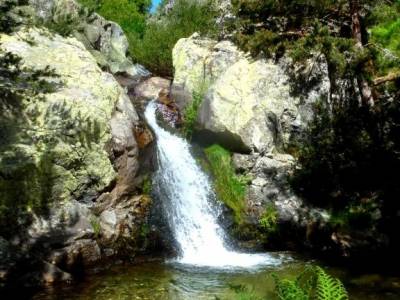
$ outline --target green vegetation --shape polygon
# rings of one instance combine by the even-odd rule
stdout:
[[[276,296],[281,300],[348,300],[349,298],[346,289],[341,281],[325,272],[321,267],[315,266],[309,266],[298,276],[293,280],[280,278],[275,274],[271,274],[275,282],[275,288]],[[257,296],[250,290],[246,287],[242,285],[231,287],[237,293],[235,300],[256,300],[267,299],[265,298],[261,298]]]
[[[34,157],[25,151],[23,145],[32,141],[30,121],[36,117],[34,109],[29,114],[23,113],[30,103],[41,102],[44,94],[56,90],[56,85],[49,82],[48,78],[58,76],[48,67],[41,70],[35,70],[23,66],[21,58],[11,53],[0,50],[0,176],[0,235],[7,237],[15,233],[20,227],[30,222],[29,216],[31,211],[42,214],[46,213],[51,197],[53,178],[52,152],[44,148],[40,157]],[[19,25],[18,18],[13,17],[11,13],[19,3],[12,1],[5,1],[0,6],[0,28],[3,32],[10,33]],[[12,147],[12,145],[20,145],[20,147]]]
[[[197,1],[181,0],[177,0],[172,9],[166,14],[157,15],[158,19],[150,19],[145,29],[143,36],[138,36],[137,40],[133,39],[130,45],[130,51],[134,59],[156,74],[167,76],[171,76],[173,72],[172,59],[172,50],[177,41],[181,38],[188,37],[195,32],[211,35],[216,32],[216,27],[215,22],[216,12],[212,1],[206,1],[199,3]]]
[[[239,25],[235,40],[244,50],[249,51],[255,56],[262,55],[273,58],[278,59],[287,53],[297,62],[305,65],[310,64],[310,60],[316,60],[321,57],[326,58],[332,88],[332,92],[343,91],[338,82],[345,78],[356,78],[358,82],[346,90],[345,98],[337,101],[353,101],[357,99],[356,93],[360,93],[365,104],[370,103],[379,96],[380,87],[376,87],[371,94],[372,86],[377,85],[377,76],[392,75],[389,80],[382,82],[393,81],[398,77],[397,69],[393,70],[399,63],[398,59],[399,27],[399,1],[369,0],[359,1],[345,0],[335,1],[331,0],[319,1],[298,0],[292,1],[267,1],[235,0],[234,5]],[[314,82],[305,77],[303,82],[293,82],[299,93],[303,94]],[[390,52],[398,58],[389,58]],[[372,32],[372,37],[367,34],[368,30]],[[357,20],[351,18],[352,14]]]
[[[265,56],[276,60],[287,54],[297,63],[305,68],[316,65],[321,57],[327,60],[331,89],[331,99],[321,99],[314,107],[315,118],[305,132],[306,140],[297,145],[289,145],[290,152],[298,157],[298,166],[295,170],[291,182],[297,193],[314,205],[326,208],[332,212],[331,225],[337,230],[370,230],[378,228],[393,241],[397,241],[395,229],[400,221],[396,214],[400,207],[397,197],[400,192],[395,175],[400,166],[400,107],[399,103],[400,77],[399,67],[400,41],[400,2],[396,0],[360,1],[345,0],[335,1],[331,0],[319,1],[299,0],[263,1],[238,0],[233,1],[238,23],[235,41],[245,50],[251,52],[253,56]],[[308,72],[304,75],[292,79],[292,90],[302,97],[318,82],[318,78],[309,78]]]
[[[95,237],[98,238],[100,238],[101,234],[101,227],[100,222],[96,217],[92,217],[92,220],[91,218],[90,223],[93,229]]]
[[[146,17],[151,5],[151,0],[79,0],[80,3],[89,8],[89,10],[93,10],[107,19],[115,22],[121,26],[128,38],[130,43],[134,43],[136,35],[143,35],[146,25]]]
[[[192,96],[192,100],[183,111],[183,122],[182,131],[185,137],[189,139],[191,139],[192,136],[194,131],[197,119],[199,110],[205,96],[205,94],[209,86],[208,84],[203,83],[198,90],[193,92]]]
[[[243,223],[242,222],[243,215],[245,211],[245,201],[246,187],[242,180],[236,175],[231,162],[231,153],[218,145],[213,145],[205,149],[205,153],[214,179],[215,190],[219,199],[225,203],[233,212],[234,217],[237,224]]]
[[[59,198],[61,192],[59,173],[61,162],[57,156],[57,145],[61,142],[73,144],[79,143],[85,147],[91,147],[91,143],[99,141],[102,130],[97,121],[80,115],[71,116],[71,109],[62,102],[49,106],[44,113],[43,108],[46,94],[54,92],[63,85],[57,74],[48,66],[41,69],[34,69],[23,65],[22,59],[14,54],[0,50],[0,235],[6,238],[12,236],[29,225],[32,220],[32,214],[43,215],[47,214],[52,203]],[[0,28],[7,33],[12,33],[18,26],[23,19],[13,12],[23,1],[10,1],[0,3]],[[54,123],[54,117],[61,121]],[[71,128],[75,129],[71,135]],[[97,178],[90,178],[94,182]]]
[[[347,300],[349,299],[346,291],[342,283],[339,279],[333,277],[328,274],[320,267],[317,266],[308,268],[294,280],[280,279],[275,275],[273,275],[275,281],[278,298],[282,300]]]
[[[198,3],[197,1],[181,0],[176,1],[172,9],[165,14],[161,8],[156,16],[149,16],[149,9],[151,5],[151,0],[80,0],[78,1],[90,10],[88,11],[95,11],[106,19],[111,20],[119,24],[125,32],[129,42],[129,50],[132,57],[138,63],[142,64],[154,73],[160,75],[171,76],[173,71],[172,60],[172,49],[178,40],[181,38],[187,37],[196,32],[203,34],[213,34],[216,30],[215,19],[217,14],[212,1]]]
[[[298,160],[301,167],[294,172],[291,182],[296,191],[313,204],[331,209],[334,216],[332,222],[344,229],[349,228],[356,230],[368,230],[377,226],[391,238],[396,238],[395,229],[399,221],[396,213],[400,207],[397,198],[400,191],[395,175],[400,165],[400,141],[399,137],[400,119],[400,108],[398,102],[376,104],[375,110],[361,109],[356,104],[333,109],[329,114],[320,104],[316,108],[316,117],[311,124],[307,135],[309,139],[299,147]]]
[[[266,208],[259,221],[259,225],[266,239],[272,234],[276,233],[278,229],[278,222],[277,224],[278,218],[278,213],[276,208],[273,204],[269,204]]]
[[[81,23],[81,18],[86,18],[88,15],[88,11],[84,9],[80,9],[77,15],[69,14],[61,14],[56,18],[42,22],[38,21],[38,26],[44,26],[52,32],[57,33],[62,36],[67,37],[65,36],[70,36],[73,32],[77,30],[83,29],[79,27],[80,21]]]
[[[379,75],[383,75],[390,72],[400,72],[400,1],[396,1],[392,6],[387,2],[383,3],[379,3],[373,11],[370,17],[370,22],[375,25],[371,27],[371,47],[375,48],[376,63]]]
[[[152,190],[152,181],[150,176],[148,175],[147,174],[143,180],[142,187],[142,193],[148,195],[150,195]]]

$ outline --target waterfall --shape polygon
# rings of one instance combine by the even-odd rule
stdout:
[[[222,267],[249,267],[261,265],[275,265],[280,262],[267,254],[252,254],[238,253],[227,249],[224,244],[224,232],[217,222],[217,209],[211,205],[215,202],[215,195],[209,180],[190,153],[190,146],[187,141],[165,130],[158,125],[156,117],[157,104],[153,101],[146,107],[145,116],[147,121],[154,131],[157,141],[158,170],[154,178],[153,185],[163,203],[163,207],[172,231],[180,249],[180,255],[177,261],[181,263],[201,266]]]

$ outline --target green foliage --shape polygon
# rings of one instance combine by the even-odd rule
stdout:
[[[219,145],[213,145],[205,149],[205,153],[211,169],[214,179],[215,190],[219,199],[225,203],[233,212],[236,223],[238,224],[242,223],[243,215],[245,211],[245,202],[246,186],[237,176],[232,165],[230,153]]]
[[[193,32],[198,32],[202,34],[210,34],[215,33],[216,29],[215,19],[217,14],[212,1],[198,3],[197,1],[181,0],[176,1],[172,9],[166,14],[159,14],[147,19],[149,9],[151,4],[151,0],[80,0],[80,2],[91,11],[95,11],[104,17],[117,23],[122,27],[129,41],[129,51],[135,61],[140,63],[156,74],[167,76],[171,76],[173,72],[172,59],[172,50],[177,41],[181,38],[190,36]],[[63,28],[61,24],[69,25],[66,21],[60,20],[60,24],[56,25],[58,30]]]
[[[136,41],[134,35],[127,35],[131,36],[130,51],[134,59],[145,66],[154,73],[166,76],[171,76],[173,72],[172,59],[172,50],[177,41],[181,38],[187,37],[196,32],[203,34],[213,34],[216,29],[215,20],[217,13],[211,1],[207,1],[199,3],[197,1],[181,0],[177,0],[170,11],[165,15],[159,15],[157,19],[150,19],[147,25],[143,36],[136,36]]]
[[[95,237],[98,238],[100,238],[101,234],[101,227],[100,222],[96,217],[92,217],[90,221],[90,223],[93,229]]]
[[[274,233],[278,230],[278,223],[277,225],[278,217],[278,213],[276,207],[272,204],[266,207],[264,212],[259,220],[259,225],[266,237]]]
[[[9,33],[13,31],[15,27],[16,27],[22,24],[21,20],[20,15],[17,10],[18,6],[28,4],[28,0],[4,0],[0,1],[0,32]]]
[[[330,215],[329,224],[334,228],[339,228],[347,230],[354,228],[371,228],[373,225],[375,219],[380,216],[379,207],[379,201],[374,198],[366,199],[361,203],[356,204],[352,203],[340,210],[333,210]]]
[[[148,176],[146,176],[143,181],[142,186],[142,193],[147,194],[145,195],[150,195],[150,194],[152,190],[152,181],[150,177]]]
[[[280,279],[277,275],[273,275],[275,282],[277,296],[281,300],[348,300],[348,296],[345,288],[340,280],[329,275],[321,267],[315,266],[317,267],[309,267],[294,280]]]
[[[276,295],[279,300],[348,300],[349,298],[346,289],[341,281],[325,272],[320,266],[307,266],[305,270],[294,279],[281,279],[275,274],[271,275],[275,283],[275,291]],[[234,290],[236,294],[235,299],[240,300],[256,300],[261,299],[252,290],[243,285],[229,287]]]
[[[63,84],[59,79],[57,74],[48,66],[41,69],[34,69],[24,66],[21,58],[12,53],[0,50],[0,235],[7,239],[28,226],[32,220],[32,213],[39,215],[46,215],[53,201],[59,198],[60,191],[55,188],[60,179],[57,171],[61,166],[55,154],[55,149],[59,142],[75,144],[79,142],[89,147],[100,138],[100,134],[103,130],[96,121],[78,115],[72,117],[70,108],[66,107],[65,103],[56,103],[48,107],[47,111],[43,115],[42,110],[46,94],[54,92]],[[9,12],[2,8],[0,15],[1,28],[10,23],[6,16]],[[14,5],[10,5],[7,9],[14,9],[18,3],[14,1]],[[13,28],[6,27],[7,33],[11,32]],[[54,122],[56,118],[60,122]]]
[[[151,0],[79,0],[80,3],[90,11],[94,11],[106,18],[119,24],[124,31],[128,39],[131,49],[134,47],[140,47],[137,44],[145,32],[146,26],[146,20],[151,4]]]
[[[146,14],[150,8],[151,0],[104,0],[99,2],[99,6],[97,12],[105,18],[113,21],[119,24],[125,32],[129,35],[133,33],[141,35],[143,34],[145,29],[146,23]]]
[[[200,107],[203,100],[206,92],[208,88],[208,84],[203,84],[198,90],[193,92],[192,96],[192,100],[183,111],[183,122],[182,131],[185,137],[189,139],[192,137],[195,127]]]
[[[316,299],[321,300],[349,300],[346,290],[344,286],[340,280],[331,276],[325,272],[322,268],[316,266],[317,280],[316,289],[315,296],[316,294]]]
[[[322,57],[327,59],[332,92],[342,91],[338,83],[341,79],[357,77],[371,82],[374,77],[398,72],[400,63],[399,56],[400,34],[399,1],[369,0],[357,1],[360,5],[361,31],[364,48],[357,47],[352,32],[352,22],[349,1],[345,0],[336,1],[330,0],[321,1],[307,0],[270,0],[266,1],[236,0],[233,3],[238,22],[236,33],[234,39],[241,48],[255,56],[261,55],[271,58],[278,59],[287,52],[296,62],[308,66],[311,62],[306,60]],[[308,78],[300,82],[292,81],[296,88],[307,86]],[[345,94],[345,99],[339,101],[353,101],[357,98]],[[303,94],[308,91],[303,88],[296,92]],[[358,90],[360,86],[354,85],[353,89]]]
[[[286,279],[280,280],[275,277],[274,278],[276,281],[276,291],[278,296],[280,300],[308,300],[309,298],[305,292],[303,291],[301,287],[299,287],[296,281],[288,280]]]
[[[59,15],[56,19],[49,20],[43,23],[37,25],[42,25],[51,31],[65,37],[69,36],[75,31],[80,29],[79,25],[81,21],[80,19],[86,17],[86,11],[81,9],[78,15],[67,14],[63,14]]]
[[[361,198],[364,203],[375,202],[380,205],[392,216],[391,210],[398,207],[396,197],[399,191],[398,187],[393,176],[400,165],[400,158],[398,150],[400,146],[399,133],[400,108],[398,102],[380,102],[374,110],[363,109],[355,105],[336,108],[332,111],[322,103],[316,106],[316,117],[309,127],[308,140],[299,149],[299,162],[302,168],[295,171],[292,183],[299,193],[315,204],[340,210],[349,205],[359,206]]]
[[[371,44],[374,48],[375,52],[375,58],[378,71],[380,75],[393,71],[398,71],[400,63],[400,3],[397,1],[392,4],[386,3],[388,2],[378,4],[370,17],[371,29]]]

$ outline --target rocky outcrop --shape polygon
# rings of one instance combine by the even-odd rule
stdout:
[[[32,200],[41,210],[15,203],[30,216],[31,221],[20,225],[19,232],[11,233],[0,248],[2,258],[0,272],[3,281],[18,280],[18,265],[22,264],[25,273],[42,271],[42,275],[34,277],[48,283],[57,279],[70,280],[69,272],[82,271],[105,259],[124,256],[131,258],[144,247],[142,227],[146,225],[152,199],[145,195],[140,195],[143,178],[139,177],[139,147],[135,135],[141,128],[139,117],[126,92],[112,75],[101,70],[92,54],[74,37],[65,38],[44,29],[22,29],[14,34],[0,36],[1,49],[18,55],[22,59],[24,66],[36,70],[53,69],[54,75],[44,79],[56,87],[53,91],[23,104],[19,116],[26,117],[25,129],[29,135],[16,135],[2,151],[0,161],[2,169],[7,168],[9,178],[2,179],[2,187],[20,178],[12,172],[33,166],[40,171],[31,180],[40,180],[39,185],[32,190]],[[25,180],[21,185],[21,190],[31,186]],[[21,120],[9,119],[19,125]],[[10,256],[7,249],[16,252]],[[38,189],[38,197],[34,196]],[[33,265],[31,270],[27,267]]]
[[[133,64],[131,59],[128,55],[128,50],[129,46],[128,41],[123,31],[119,25],[104,18],[96,13],[92,13],[85,9],[74,0],[30,0],[30,4],[35,9],[37,17],[45,23],[55,24],[62,27],[64,31],[81,41],[94,57],[100,66],[114,74],[120,73],[124,73],[137,78],[148,76],[151,74],[142,66],[137,64]],[[63,21],[68,20],[68,22]]]
[[[201,131],[202,137],[214,141],[218,141],[231,150],[242,152],[267,152],[276,147],[281,147],[289,141],[292,133],[301,130],[309,120],[311,112],[310,105],[319,98],[328,96],[330,87],[327,72],[327,66],[321,61],[308,71],[311,79],[314,73],[323,74],[319,83],[305,96],[295,95],[288,70],[293,67],[289,59],[282,58],[277,64],[270,60],[260,59],[255,61],[249,58],[230,42],[226,41],[218,42],[201,38],[196,34],[189,38],[178,41],[173,51],[175,74],[173,85],[173,93],[182,108],[191,100],[191,94],[204,85],[208,86],[198,117],[198,127]]]
[[[294,65],[289,58],[284,57],[277,61],[262,59],[253,59],[241,51],[231,42],[207,40],[195,34],[188,38],[179,40],[174,48],[173,55],[175,74],[172,90],[181,108],[192,101],[191,95],[205,85],[206,89],[198,115],[196,132],[194,136],[196,140],[206,144],[217,143],[234,152],[233,160],[237,173],[242,174],[251,179],[248,184],[246,199],[247,205],[247,221],[257,228],[260,220],[268,207],[274,207],[277,212],[279,225],[293,235],[290,239],[304,245],[313,231],[323,230],[330,217],[326,211],[309,206],[293,192],[288,182],[289,177],[295,167],[295,158],[285,152],[286,146],[293,140],[301,139],[303,131],[313,117],[313,105],[320,97],[329,97],[330,87],[326,62],[320,57],[305,67]],[[301,78],[306,78],[306,84],[302,85],[297,84]]]
[[[293,192],[288,182],[288,178],[292,172],[295,166],[295,159],[289,154],[271,153],[264,155],[259,155],[254,153],[249,155],[243,154],[233,154],[233,163],[237,173],[245,174],[251,178],[247,192],[247,204],[251,209],[252,214],[257,220],[261,217],[267,207],[272,205],[277,210],[279,223],[290,223],[294,224],[298,227],[306,228],[311,223],[318,223],[318,226],[323,226],[329,220],[330,216],[326,211],[308,206]]]
[[[135,97],[142,98],[149,100],[157,99],[158,98],[161,91],[163,91],[169,93],[171,82],[170,80],[164,78],[158,77],[152,77],[142,82],[135,87],[134,92]]]

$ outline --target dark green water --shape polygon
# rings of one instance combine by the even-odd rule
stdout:
[[[142,299],[155,300],[159,299],[174,300],[216,299],[216,295],[221,299],[235,299],[235,294],[230,286],[245,285],[253,288],[255,293],[264,299],[277,300],[273,292],[274,286],[271,276],[272,271],[282,277],[293,278],[303,270],[305,265],[314,262],[297,259],[286,260],[281,266],[255,270],[219,270],[204,268],[198,268],[170,263],[154,262],[128,266],[124,265],[116,266],[104,272],[88,277],[81,283],[74,285],[54,288],[54,290],[49,289],[35,295],[34,299],[46,299],[57,300],[61,299],[96,300],[121,300]],[[345,270],[330,268],[325,268],[329,273],[338,277],[344,282],[350,294],[350,299],[361,300],[400,300],[400,277],[392,277],[375,274],[358,274]]]

